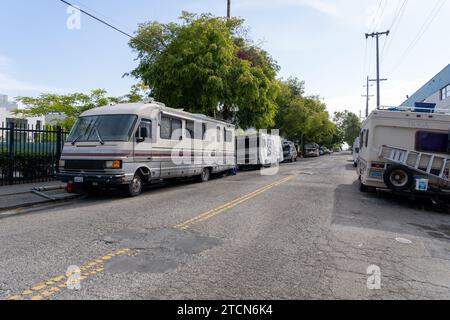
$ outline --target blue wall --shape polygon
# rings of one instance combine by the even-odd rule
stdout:
[[[450,84],[450,64],[445,68],[415,93],[407,100],[401,106],[414,107],[415,102],[421,102],[425,100],[443,88]]]

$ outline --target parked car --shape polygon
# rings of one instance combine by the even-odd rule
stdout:
[[[283,144],[283,161],[286,162],[296,162],[298,157],[298,154],[297,149],[294,143],[290,141],[284,141]]]
[[[315,143],[313,143],[305,145],[305,157],[319,157],[320,155],[320,147],[319,145]]]
[[[330,155],[334,152],[325,147],[321,147],[320,149],[321,153],[321,155]]]

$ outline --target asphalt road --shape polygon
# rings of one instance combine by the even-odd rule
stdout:
[[[363,194],[358,191],[355,172],[346,154],[301,160],[294,164],[284,164],[276,176],[261,176],[259,171],[244,172],[232,177],[219,178],[205,184],[187,182],[149,188],[142,196],[132,199],[113,194],[28,211],[0,218],[0,299],[287,299],[450,299],[450,215],[425,203],[381,194]],[[67,269],[79,267],[82,273],[79,291],[67,287]],[[368,268],[373,264],[380,270],[381,289],[368,290]],[[77,272],[71,278],[78,279]]]

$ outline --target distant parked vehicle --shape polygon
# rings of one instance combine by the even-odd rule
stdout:
[[[283,144],[283,161],[286,162],[296,162],[298,157],[298,153],[296,147],[294,143],[290,141],[284,141]]]
[[[283,148],[280,136],[263,133],[249,135],[237,136],[236,151],[237,165],[241,168],[256,168],[269,167],[275,165],[277,165],[283,161]]]
[[[320,148],[321,154],[322,155],[331,155],[333,152],[327,148],[326,147],[322,147]]]
[[[352,153],[354,166],[356,168],[358,164],[359,155],[360,149],[360,141],[361,141],[359,137],[354,141]]]
[[[320,155],[320,147],[319,145],[315,143],[313,143],[305,145],[305,157],[319,157]]]

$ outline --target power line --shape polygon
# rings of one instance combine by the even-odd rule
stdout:
[[[405,12],[406,6],[407,5],[409,0],[403,0],[403,2],[400,6],[400,1],[397,8],[395,17],[394,18],[389,29],[392,33],[390,40],[388,39],[384,44],[382,51],[382,60],[383,58],[385,53],[390,47],[394,40],[395,36]]]
[[[95,20],[118,32],[128,37],[133,40],[135,40],[145,45],[146,46],[150,47],[150,45],[141,40],[122,30],[116,27],[102,19],[97,17],[94,15],[64,0],[58,0],[61,2],[81,12]]]
[[[376,80],[377,84],[377,107],[381,107],[381,96],[380,83],[381,81],[385,81],[388,79],[381,79],[380,76],[380,65],[379,44],[379,37],[384,35],[389,36],[390,30],[383,32],[374,32],[370,34],[365,34],[366,39],[370,37],[376,39],[376,62],[377,76]]]
[[[395,64],[391,71],[391,73],[395,72],[402,63],[404,62],[406,58],[412,51],[421,39],[422,37],[428,30],[441,11],[442,7],[445,5],[447,0],[438,0],[433,8],[425,20],[417,35],[410,44],[402,55],[397,64]]]
[[[369,29],[369,31],[372,31],[375,26],[376,21],[378,17],[378,15],[380,11],[383,1],[384,0],[379,0],[378,8],[377,9],[374,17],[373,18],[371,25]]]

